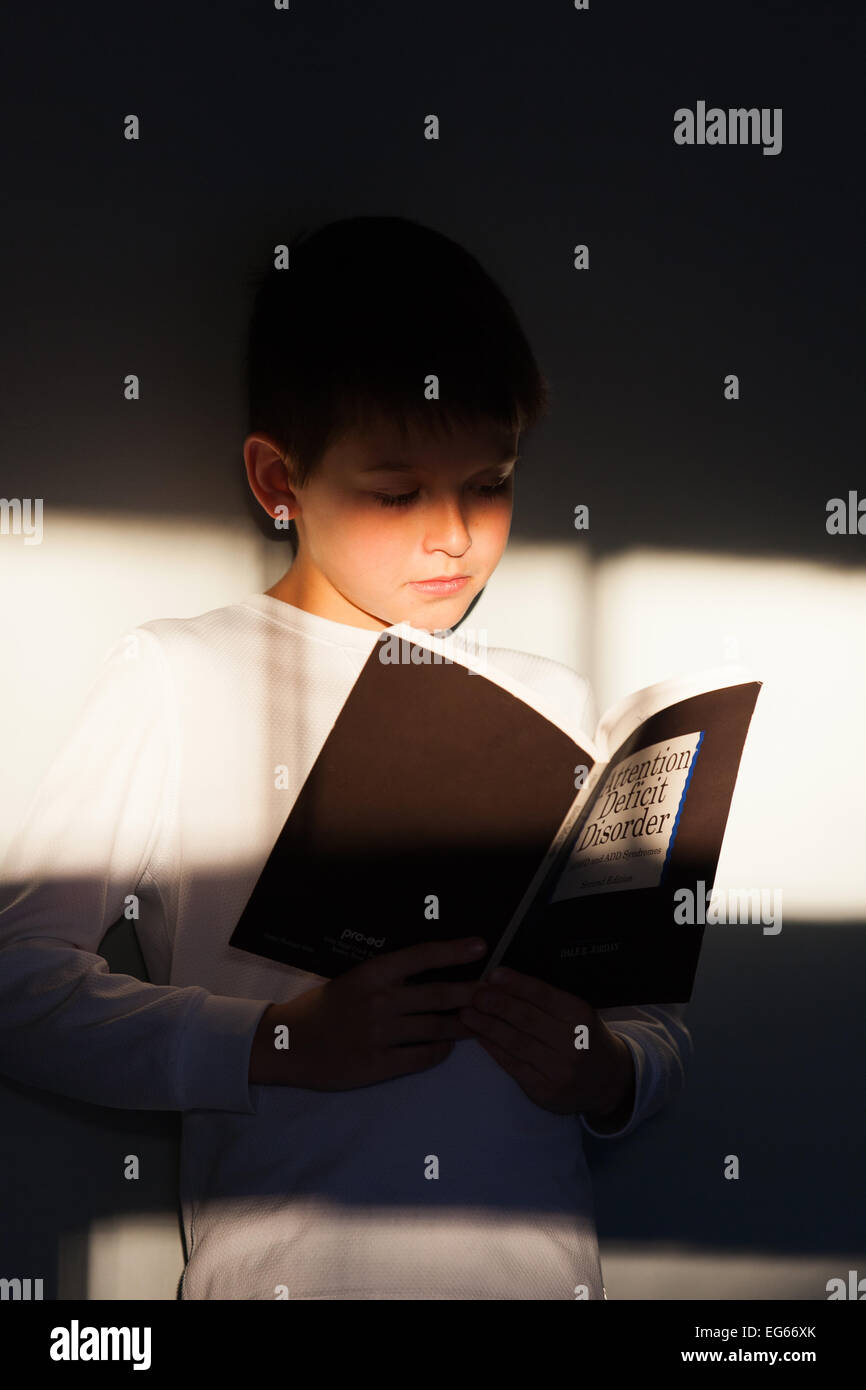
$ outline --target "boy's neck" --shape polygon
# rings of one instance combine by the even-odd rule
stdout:
[[[308,613],[348,626],[370,630],[381,631],[388,627],[389,623],[365,612],[349,602],[321,576],[306,574],[304,568],[296,561],[288,572],[265,593]]]

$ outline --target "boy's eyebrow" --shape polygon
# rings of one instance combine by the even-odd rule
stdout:
[[[382,460],[367,466],[360,471],[364,473],[378,471],[409,472],[416,471],[416,465],[398,461]],[[512,446],[506,446],[497,460],[483,466],[476,472],[482,472],[497,465],[497,463],[514,462],[518,457]]]

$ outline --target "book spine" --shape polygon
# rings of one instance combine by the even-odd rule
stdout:
[[[560,862],[570,854],[572,846],[592,810],[598,785],[608,766],[608,762],[595,762],[585,784],[580,790],[518,905],[480,976],[483,981],[499,963],[516,933],[534,904],[543,900],[545,890],[558,877]]]

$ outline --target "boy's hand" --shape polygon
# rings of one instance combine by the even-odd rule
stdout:
[[[538,1106],[559,1114],[586,1113],[587,1121],[600,1129],[618,1130],[627,1120],[634,1104],[634,1067],[629,1046],[609,1028],[588,1002],[525,974],[500,966],[488,980],[476,983],[472,1005],[460,1010],[459,1017],[473,1029],[478,1042],[514,1079]],[[578,1025],[587,1025],[588,1035],[586,1047],[576,1046]]]
[[[324,1090],[351,1089],[425,1069],[443,1061],[453,1049],[454,1039],[471,1039],[475,1033],[455,1016],[439,1011],[456,1010],[469,1002],[479,982],[406,984],[405,979],[430,969],[481,960],[487,949],[469,950],[467,938],[454,941],[430,942],[389,952],[359,965],[289,1001],[269,1005],[261,1017],[251,1048],[249,1078],[251,1084],[279,1084]],[[276,1050],[274,1028],[281,1024],[289,1027],[289,1049]]]

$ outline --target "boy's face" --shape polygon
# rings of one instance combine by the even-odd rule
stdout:
[[[278,504],[286,503],[298,529],[299,550],[291,569],[268,593],[308,611],[349,625],[379,630],[401,621],[429,631],[452,628],[487,582],[502,555],[510,532],[517,437],[503,438],[492,425],[429,438],[411,432],[405,441],[397,429],[383,422],[362,433],[354,431],[332,446],[304,488],[290,489],[285,464],[266,438],[250,436],[245,447],[248,476],[257,498],[272,516]],[[445,592],[420,589],[418,582],[465,574],[465,582]]]

